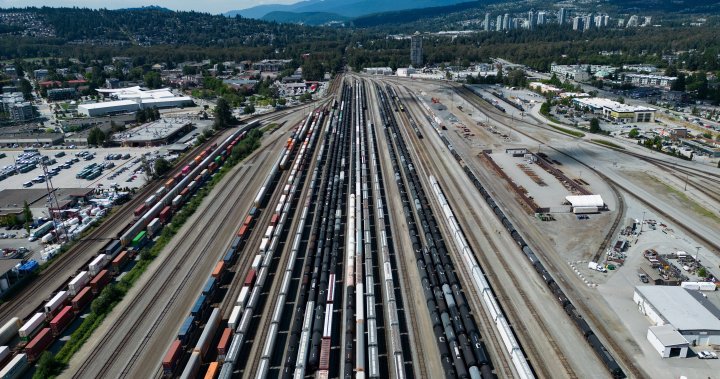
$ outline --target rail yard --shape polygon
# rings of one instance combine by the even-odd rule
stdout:
[[[117,282],[196,192],[210,181],[236,147],[252,130],[278,124],[261,138],[261,147],[226,172],[145,272],[75,355],[61,377],[70,378],[511,378],[635,378],[678,377],[683,371],[659,356],[645,336],[656,324],[638,310],[633,292],[645,286],[641,269],[686,277],[679,282],[710,282],[720,263],[720,177],[716,169],[626,145],[615,147],[562,133],[504,98],[446,81],[387,79],[348,73],[334,80],[325,98],[298,109],[259,116],[221,134],[184,156],[165,180],[148,186],[0,308],[3,343],[9,346],[3,375],[26,372],[44,350],[57,350],[103,289]],[[710,377],[720,371],[718,359],[693,360],[684,367],[695,376]],[[700,341],[695,353],[720,348],[720,341]],[[718,291],[706,292],[708,306],[720,307]]]

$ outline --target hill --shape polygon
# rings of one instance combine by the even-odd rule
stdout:
[[[260,20],[271,21],[282,23],[294,23],[318,26],[328,24],[332,22],[344,22],[348,20],[348,18],[339,15],[335,13],[323,12],[304,12],[300,13],[280,11],[273,11],[263,16]]]
[[[443,6],[455,4],[463,2],[465,0],[398,0],[394,1],[380,0],[308,0],[292,4],[271,4],[261,5],[241,10],[236,10],[228,12],[224,15],[231,16],[239,15],[249,18],[260,18],[272,12],[314,13],[312,12],[334,13],[344,17],[353,18],[375,13]]]

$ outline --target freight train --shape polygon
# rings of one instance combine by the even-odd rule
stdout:
[[[526,257],[554,295],[560,305],[571,319],[592,348],[601,360],[613,378],[626,378],[625,373],[614,358],[602,343],[582,316],[573,305],[530,247],[503,212],[492,197],[455,149],[440,129],[436,128],[438,134],[455,159],[461,166],[467,176],[479,192],[490,208],[506,229]]]

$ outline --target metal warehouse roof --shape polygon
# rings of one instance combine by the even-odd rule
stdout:
[[[671,347],[681,345],[688,345],[688,341],[671,325],[664,325],[660,326],[653,326],[649,327],[649,329],[665,347]]]
[[[703,304],[687,290],[676,286],[637,286],[635,290],[654,308],[661,317],[680,331],[720,331],[720,320],[717,315],[717,308],[713,311],[708,307],[714,307],[711,303]]]
[[[600,208],[604,206],[604,202],[600,195],[579,195],[577,196],[566,196],[566,200],[574,207],[596,207]]]

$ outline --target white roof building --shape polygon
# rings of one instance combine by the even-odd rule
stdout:
[[[671,325],[664,325],[660,326],[652,326],[648,328],[647,337],[653,348],[660,354],[662,358],[675,357],[687,357],[689,346],[688,341]]]
[[[582,107],[588,107],[595,111],[601,111],[604,117],[615,120],[629,121],[634,122],[654,122],[656,109],[648,107],[623,104],[613,100],[602,98],[574,98],[573,102]]]
[[[634,293],[633,300],[643,314],[648,317],[654,326],[671,325],[688,341],[697,345],[720,344],[720,311],[699,293],[695,291],[690,291],[677,286],[637,286]]]
[[[570,196],[566,196],[566,200],[574,207],[592,207],[603,208],[605,204],[602,199],[601,195],[572,195]]]

